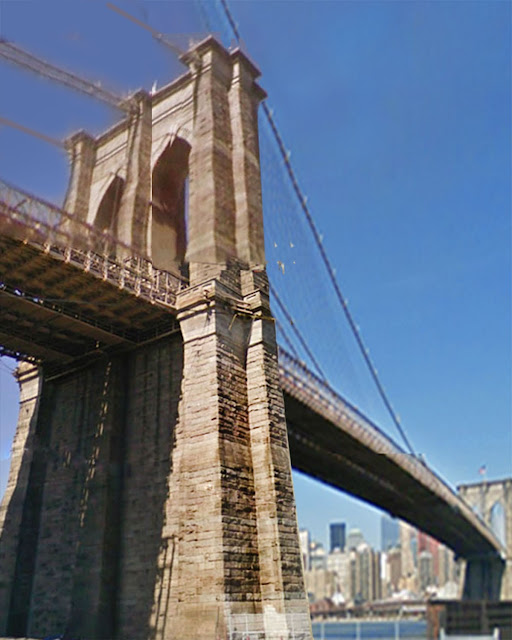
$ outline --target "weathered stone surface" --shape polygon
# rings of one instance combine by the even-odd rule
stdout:
[[[25,367],[20,374],[22,398],[9,485],[0,515],[4,523],[0,539],[0,632],[19,637],[64,633],[87,640],[188,640],[222,638],[245,625],[269,640],[293,632],[295,638],[312,638],[302,573],[283,400],[279,385],[274,322],[270,312],[264,256],[257,123],[257,107],[264,94],[255,82],[258,71],[241,51],[229,53],[210,37],[186,57],[191,71],[152,97],[142,92],[133,97],[134,114],[95,140],[82,133],[71,141],[72,176],[65,204],[77,218],[98,226],[170,270],[179,270],[185,247],[184,229],[188,228],[186,254],[191,281],[177,296],[176,310],[181,331],[80,367],[72,365],[57,377]],[[190,177],[188,215],[184,209],[187,173]]]
[[[17,375],[20,388],[20,402],[18,424],[11,452],[11,466],[7,486],[0,509],[0,630],[6,630],[10,606],[15,573],[20,561],[17,554],[22,532],[23,508],[26,501],[35,442],[35,435],[40,393],[40,379],[37,369],[29,364],[21,363],[18,368]]]
[[[500,593],[493,593],[493,599],[512,600],[512,480],[508,478],[503,480],[493,481],[462,485],[458,487],[459,494],[480,516],[495,532],[497,536],[504,533],[504,538],[500,540],[505,548],[505,564],[503,568],[498,562],[492,564],[481,558],[468,559],[466,565],[464,595],[469,598],[473,593],[483,592],[493,588]],[[481,587],[483,582],[487,588],[485,590]]]

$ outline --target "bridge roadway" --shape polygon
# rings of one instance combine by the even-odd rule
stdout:
[[[101,254],[85,240],[81,249],[59,248],[67,244],[65,213],[18,191],[13,201],[13,192],[0,181],[0,353],[44,360],[46,373],[58,375],[60,369],[83,364],[102,356],[131,349],[179,330],[173,311],[176,293],[184,285],[181,276],[155,270],[141,256],[122,261],[112,258],[112,247]],[[504,550],[492,532],[465,503],[423,462],[405,453],[362,414],[318,379],[303,365],[281,349],[280,356],[280,378],[284,395],[292,464],[294,468],[375,505],[413,524],[444,543],[460,556],[466,558],[504,555]],[[90,228],[83,228],[83,238],[89,237]]]

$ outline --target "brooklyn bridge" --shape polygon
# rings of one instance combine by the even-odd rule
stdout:
[[[122,114],[114,126],[97,136],[82,131],[65,140],[72,169],[64,205],[57,206],[22,188],[0,180],[0,341],[2,354],[19,359],[20,409],[8,486],[0,514],[0,634],[16,637],[41,637],[58,631],[84,638],[220,638],[250,616],[260,637],[312,637],[301,566],[291,467],[379,507],[429,533],[467,560],[463,597],[471,599],[510,597],[512,585],[507,550],[482,518],[425,461],[397,443],[283,341],[278,344],[272,307],[283,304],[266,271],[257,114],[261,109],[275,127],[255,65],[241,48],[226,49],[214,36],[208,36],[179,55],[187,71],[158,90],[139,91],[122,101],[97,89],[100,99],[113,100]],[[4,40],[0,53],[11,62],[31,65],[30,55]],[[300,200],[302,196],[290,165],[288,171]],[[378,386],[377,370],[366,356]],[[67,79],[77,89],[77,76]],[[310,215],[304,198],[300,206]]]

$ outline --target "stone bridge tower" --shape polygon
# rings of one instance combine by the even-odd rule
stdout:
[[[461,485],[457,487],[460,496],[464,499],[492,530],[505,549],[505,564],[502,570],[502,577],[498,566],[494,572],[495,576],[491,581],[496,583],[495,592],[495,599],[512,600],[512,478],[507,478],[503,480],[490,481]],[[467,599],[481,599],[481,584],[486,581],[481,574],[485,571],[489,572],[489,568],[485,568],[486,562],[481,559],[469,559],[467,563],[463,597]]]
[[[68,638],[136,640],[212,640],[241,637],[242,629],[259,633],[258,638],[312,638],[304,588],[283,401],[279,385],[274,321],[270,312],[264,253],[257,120],[258,105],[265,94],[255,81],[259,72],[241,51],[228,52],[210,37],[183,57],[190,71],[153,95],[141,91],[132,98],[132,114],[96,139],[82,132],[70,139],[71,176],[65,207],[77,221],[85,221],[119,239],[116,260],[130,260],[130,246],[159,268],[181,274],[184,283],[170,312],[169,330],[148,343],[77,368],[70,366],[55,376],[23,364],[20,368],[21,406],[9,484],[0,515],[3,526],[0,542],[0,635],[41,637],[64,633]]]

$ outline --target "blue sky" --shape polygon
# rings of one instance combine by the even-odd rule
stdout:
[[[511,408],[511,5],[507,2],[445,2],[232,2],[231,7],[247,50],[262,71],[262,83],[334,267],[384,384],[414,446],[450,484],[477,481],[479,466],[486,464],[489,479],[511,475],[512,445]],[[162,49],[144,32],[108,10],[103,2],[4,0],[0,4],[0,35],[46,58],[123,92],[167,82],[183,70],[172,54]],[[311,246],[297,246],[304,271],[286,272],[290,303],[304,321],[304,331],[336,386],[352,399],[362,389],[357,403],[379,421],[386,419],[376,404],[360,361],[339,326],[342,322]],[[93,101],[0,64],[1,114],[60,139],[80,127],[96,133],[113,122],[117,115]],[[0,127],[0,176],[51,200],[61,201],[67,178],[67,161],[61,152],[20,133]],[[378,545],[377,512],[296,474],[296,493],[300,523],[325,540],[328,521],[341,520],[362,528],[371,543]],[[131,0],[120,5],[184,45],[188,33],[205,33],[195,2],[146,2]],[[16,412],[16,397],[4,365],[0,367],[1,456],[7,458]],[[286,218],[284,204],[276,212],[284,239],[294,223]],[[299,284],[308,278],[316,282],[314,304]],[[267,197],[277,203],[279,185]],[[207,14],[215,16],[215,2],[207,5]]]

